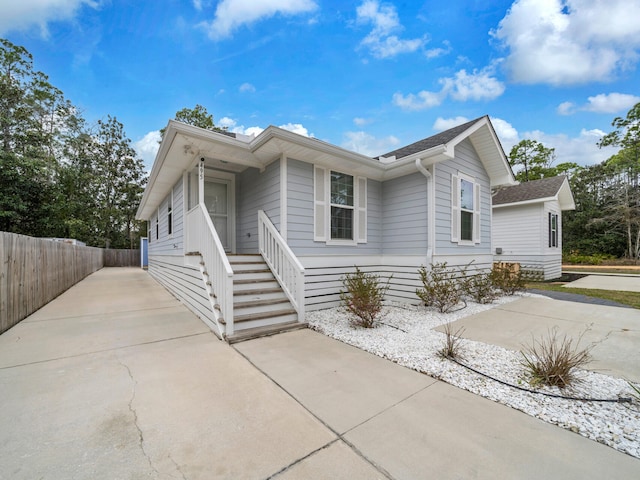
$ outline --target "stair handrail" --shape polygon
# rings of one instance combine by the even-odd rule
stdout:
[[[192,226],[189,221],[188,246],[189,251],[198,251],[201,255],[211,281],[211,288],[219,307],[219,311],[214,307],[213,312],[214,320],[223,337],[225,332],[227,337],[234,333],[233,313],[233,271],[229,262],[223,246],[204,203],[200,202],[194,209],[198,209],[201,213]],[[222,327],[220,319],[224,320],[226,327]],[[188,216],[195,212],[191,210]]]
[[[259,251],[297,313],[299,322],[304,322],[305,281],[304,283],[305,269],[263,210],[258,210]]]

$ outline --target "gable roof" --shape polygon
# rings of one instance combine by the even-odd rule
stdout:
[[[488,116],[484,116],[389,153],[390,158],[382,156],[374,158],[333,145],[315,138],[306,137],[271,125],[256,137],[207,130],[172,120],[168,123],[136,215],[137,219],[148,219],[185,171],[193,168],[200,159],[204,160],[207,166],[237,173],[251,167],[263,170],[273,162],[286,157],[335,169],[349,171],[379,181],[383,181],[417,172],[417,161],[424,167],[455,158],[455,147],[467,138],[471,142],[490,179],[491,186],[512,185],[515,181],[509,164]]]
[[[498,207],[517,204],[537,203],[552,200],[558,200],[562,210],[575,210],[575,203],[570,188],[567,177],[563,175],[520,183],[521,184],[503,187],[498,189],[492,196],[492,203],[494,207]]]
[[[428,150],[431,148],[441,145],[445,145],[463,133],[469,128],[482,119],[488,118],[486,115],[434,135],[418,141],[396,150],[387,153],[378,157],[385,157],[383,158],[395,157],[398,159],[405,157],[409,155]]]

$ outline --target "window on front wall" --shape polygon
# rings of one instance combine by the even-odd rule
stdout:
[[[366,209],[367,195],[367,179],[336,171],[329,170],[319,167],[314,167],[314,241],[320,241],[351,244],[366,243],[367,219]]]
[[[156,235],[156,239],[159,239],[159,208],[156,212],[155,221],[155,227]]]
[[[480,193],[481,189],[480,184],[476,182],[474,178],[461,173],[452,176],[451,201],[452,206],[451,217],[451,241],[460,244],[469,244],[480,243],[481,238],[480,225]]]
[[[549,224],[549,247],[558,247],[558,215],[554,213],[549,212],[548,222]]]
[[[173,203],[173,189],[170,194],[169,199],[167,213],[167,225],[168,235],[170,236],[172,235],[173,227],[173,219],[172,215]]]
[[[354,240],[354,191],[353,176],[339,172],[331,171],[330,176],[330,205],[331,209],[330,218],[330,225],[331,239],[338,240]]]

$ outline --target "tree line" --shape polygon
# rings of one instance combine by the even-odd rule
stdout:
[[[600,148],[610,146],[619,148],[618,152],[601,163],[582,167],[574,163],[562,163],[554,166],[555,150],[533,140],[523,140],[511,149],[509,160],[516,173],[516,179],[522,182],[563,174],[568,176],[576,206],[575,211],[563,212],[563,255],[599,256],[604,255],[640,261],[640,102],[630,109],[625,117],[616,117],[612,122],[613,130],[601,138],[597,144]]]
[[[135,248],[145,231],[144,222],[135,221],[135,214],[147,180],[143,162],[137,155],[125,133],[123,124],[110,115],[93,125],[88,125],[78,108],[65,98],[63,92],[50,83],[47,75],[34,69],[32,56],[24,47],[18,46],[5,39],[0,39],[0,231],[43,237],[76,238],[92,246],[119,248]]]

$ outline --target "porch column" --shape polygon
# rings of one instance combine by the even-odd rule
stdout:
[[[198,170],[198,203],[200,204],[204,203],[204,158],[201,158],[199,163]]]

